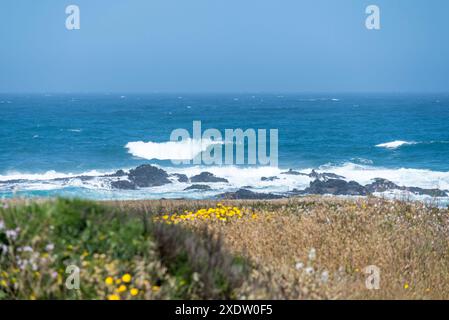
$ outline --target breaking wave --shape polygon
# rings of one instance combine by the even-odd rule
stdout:
[[[157,143],[159,142],[145,142],[141,141],[133,142],[128,142],[124,148],[127,148],[129,153],[136,157],[149,160],[157,159],[158,160],[191,160],[201,153],[207,150],[211,146],[217,144],[224,144],[220,141],[189,139],[181,141],[172,141]]]
[[[412,145],[417,144],[417,142],[411,141],[396,140],[394,141],[383,143],[376,145],[376,147],[384,148],[389,149],[396,149],[402,146],[407,145]]]

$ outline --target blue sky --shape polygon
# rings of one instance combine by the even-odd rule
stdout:
[[[0,5],[0,92],[303,92],[449,92],[449,1],[445,0],[312,0],[108,0],[1,0]],[[81,9],[81,29],[72,31],[65,30],[65,6],[76,3]],[[370,31],[365,28],[365,7],[371,4],[377,4],[381,10],[381,31]]]

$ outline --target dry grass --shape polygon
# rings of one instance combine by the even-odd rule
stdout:
[[[257,213],[257,219],[237,219],[224,222],[208,220],[183,221],[179,224],[198,231],[205,227],[214,234],[220,235],[227,250],[236,255],[248,258],[254,267],[251,277],[240,290],[240,298],[308,299],[312,298],[345,299],[449,299],[449,219],[448,210],[432,208],[418,203],[394,202],[373,198],[354,200],[311,197],[276,201],[225,201],[225,205],[235,206]],[[128,210],[159,215],[216,206],[216,201],[162,201],[121,202],[117,204]],[[366,290],[364,268],[373,264],[380,268],[380,290]],[[311,250],[316,252],[316,258],[309,256]]]
[[[123,201],[96,203],[59,200],[53,203],[46,200],[13,200],[0,207],[0,220],[3,224],[0,240],[10,253],[30,245],[34,254],[48,255],[44,248],[47,243],[55,243],[52,260],[43,265],[39,275],[24,276],[14,270],[19,270],[13,260],[7,255],[0,256],[0,283],[4,298],[80,298],[67,292],[59,278],[65,276],[59,268],[69,258],[84,267],[84,285],[81,298],[104,298],[109,292],[102,279],[109,275],[117,276],[128,271],[137,279],[147,277],[150,269],[150,283],[162,287],[156,293],[150,288],[134,298],[169,299],[173,298],[300,299],[449,299],[449,210],[403,201],[394,202],[375,198],[351,200],[332,197],[305,197],[281,200],[261,201],[224,201],[222,206],[215,201],[162,200],[154,201]],[[366,289],[364,268],[373,264],[380,268],[380,290]],[[11,242],[5,232],[20,226],[20,238]],[[118,267],[113,270],[104,270],[103,266],[114,264]],[[110,263],[98,261],[97,256],[105,257]],[[35,276],[40,279],[38,289],[31,283],[36,283]],[[27,284],[22,291],[18,283]]]

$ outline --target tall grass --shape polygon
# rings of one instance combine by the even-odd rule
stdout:
[[[11,201],[0,207],[0,299],[255,299],[449,299],[449,210],[418,203],[370,198],[356,200],[316,197],[303,198],[271,201],[227,201],[220,207],[213,201],[130,201],[98,203],[78,200],[28,201]],[[366,288],[364,267],[376,265],[380,271],[380,287],[377,291]],[[65,284],[70,275],[65,271],[68,265],[77,265],[80,271],[80,290],[69,290]]]

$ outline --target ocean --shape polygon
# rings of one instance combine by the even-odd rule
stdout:
[[[291,168],[306,173],[313,169],[335,173],[365,185],[377,177],[388,179],[399,185],[449,190],[449,94],[248,94],[32,94],[26,95],[0,94],[0,198],[19,197],[51,197],[58,196],[105,199],[209,198],[217,194],[247,186],[257,191],[272,192],[286,192],[307,187],[311,179],[303,176],[284,176],[279,180],[261,181],[261,177],[280,176],[281,172]],[[175,165],[167,159],[180,150],[167,144],[173,129],[182,128],[192,131],[192,121],[201,121],[203,129],[214,128],[224,132],[225,129],[279,129],[279,166],[227,166]],[[146,163],[157,165],[170,173],[183,173],[189,176],[205,171],[230,180],[225,184],[216,184],[208,191],[183,191],[189,184],[178,182],[163,186],[136,190],[113,190],[101,179],[80,179],[75,176],[96,176],[112,173],[119,169],[127,170]],[[157,159],[143,159],[142,154],[162,155]],[[140,141],[148,144],[133,144]]]

